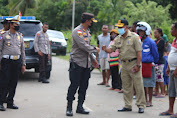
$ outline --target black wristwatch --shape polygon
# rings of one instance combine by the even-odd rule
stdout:
[[[141,68],[141,65],[137,65],[138,68]]]

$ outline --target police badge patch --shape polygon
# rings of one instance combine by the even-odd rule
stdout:
[[[80,38],[84,37],[83,36],[82,32],[83,31],[79,30],[77,32]]]

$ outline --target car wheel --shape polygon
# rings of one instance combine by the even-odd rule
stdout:
[[[39,71],[39,67],[36,67],[35,70],[36,73],[40,72]]]
[[[60,51],[56,51],[56,55],[60,55]]]
[[[63,51],[62,54],[64,57],[66,55],[66,51]]]

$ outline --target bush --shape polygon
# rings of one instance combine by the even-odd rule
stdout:
[[[68,40],[67,43],[67,53],[71,52],[72,48],[72,31],[70,30],[65,30],[67,31],[62,31],[63,35],[64,33],[65,38],[69,39]],[[97,37],[93,34],[91,37],[91,41],[90,44],[96,46],[97,46],[97,39],[94,37]]]

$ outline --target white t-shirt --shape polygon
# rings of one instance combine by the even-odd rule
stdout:
[[[175,70],[177,66],[177,48],[176,48],[172,46],[171,49],[170,53],[168,57],[168,62],[170,69],[171,70]]]

